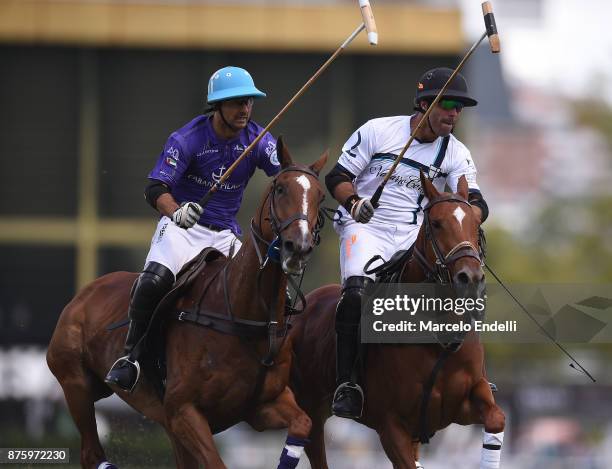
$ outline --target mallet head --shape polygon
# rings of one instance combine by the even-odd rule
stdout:
[[[500,42],[497,30],[495,19],[490,1],[486,1],[482,3],[482,8],[483,12],[486,31],[488,37],[491,50],[494,53],[500,53]]]
[[[376,25],[373,14],[370,4],[369,0],[359,0],[359,3],[363,21],[365,25],[368,37],[368,40],[371,45],[377,45],[378,41],[378,35]]]

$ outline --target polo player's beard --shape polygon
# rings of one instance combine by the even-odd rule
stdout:
[[[221,118],[225,125],[232,130],[232,131],[237,133],[241,131],[242,129],[235,126],[229,123],[226,119],[222,111],[221,106],[219,106],[218,111]],[[247,114],[247,122],[250,120]]]

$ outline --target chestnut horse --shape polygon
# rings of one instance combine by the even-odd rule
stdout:
[[[81,435],[81,464],[83,468],[116,467],[108,462],[97,433],[93,402],[115,393],[135,409],[163,426],[172,443],[178,468],[196,468],[219,469],[226,468],[215,446],[212,435],[244,420],[257,430],[288,428],[289,437],[305,440],[310,432],[310,419],[298,406],[288,384],[292,354],[288,341],[279,339],[285,330],[284,307],[288,273],[295,274],[303,270],[318,236],[319,206],[325,195],[317,176],[327,160],[327,152],[309,167],[295,164],[279,138],[278,149],[282,169],[269,185],[251,223],[251,233],[232,260],[221,256],[210,262],[172,305],[170,317],[166,322],[164,330],[167,370],[165,393],[161,399],[153,381],[145,372],[132,394],[104,385],[104,375],[122,351],[125,335],[125,329],[109,330],[109,326],[125,318],[132,285],[137,277],[136,273],[116,272],[99,278],[83,288],[63,310],[48,348],[47,363],[62,387],[71,414]],[[196,317],[225,328],[206,327],[184,320],[197,304],[204,304],[206,313],[201,316],[196,306]],[[266,254],[273,239],[277,248],[276,260]],[[247,334],[234,335],[229,325],[233,325]]]
[[[430,436],[452,423],[467,424],[484,424],[485,432],[481,468],[498,468],[505,417],[496,404],[484,372],[484,350],[477,336],[470,332],[459,349],[452,352],[440,344],[369,344],[362,346],[361,382],[365,399],[362,417],[358,421],[378,432],[383,447],[394,468],[418,468],[418,442],[427,442]],[[484,289],[484,276],[481,266],[481,254],[477,248],[479,241],[479,224],[467,201],[468,189],[465,177],[460,177],[457,194],[439,193],[430,181],[421,174],[421,184],[429,202],[424,209],[424,220],[415,243],[412,256],[401,263],[399,282],[408,283],[435,281],[441,283],[448,281],[463,295]],[[332,397],[335,387],[335,346],[334,315],[341,293],[341,285],[325,285],[308,294],[305,314],[296,320],[290,335],[295,353],[293,364],[291,385],[298,403],[312,419],[311,443],[305,448],[313,469],[327,469],[323,429],[325,421],[330,417]]]

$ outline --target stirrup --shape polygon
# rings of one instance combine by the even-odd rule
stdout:
[[[135,387],[139,380],[141,371],[140,365],[137,360],[131,360],[129,355],[121,357],[114,362],[105,379],[105,383],[117,386],[128,393],[132,393]],[[110,374],[115,370],[122,368],[123,367],[131,367],[136,370],[136,376],[130,388],[126,388],[122,386],[117,382],[109,380]]]
[[[356,419],[361,418],[363,412],[364,394],[362,388],[358,384],[350,382],[346,382],[339,385],[336,390],[333,397],[332,409],[332,413],[337,416],[340,417]],[[358,392],[360,399],[360,404],[358,412],[335,412],[334,406],[343,394],[352,394],[352,390]]]

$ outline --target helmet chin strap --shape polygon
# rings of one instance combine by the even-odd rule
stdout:
[[[434,130],[431,124],[430,120],[430,116],[427,116],[427,123],[429,128],[436,138],[438,137],[437,133]]]
[[[216,109],[225,125],[229,128],[234,132],[239,132],[241,129],[234,126],[229,123],[224,116],[222,110],[221,103],[219,103]]]
[[[437,139],[438,135],[434,130],[431,124],[430,120],[430,116],[427,116],[427,124],[429,128],[433,134]],[[425,114],[427,110],[428,109],[424,109],[422,106],[420,107],[422,114]]]
[[[431,124],[430,120],[430,116],[431,115],[427,116],[427,124],[429,128],[433,134],[436,138],[440,137],[434,130]],[[424,115],[426,111],[426,109],[421,108],[421,111]],[[453,127],[450,133],[453,133],[454,127],[453,125]]]

